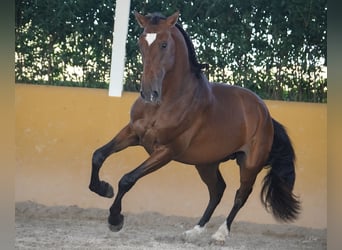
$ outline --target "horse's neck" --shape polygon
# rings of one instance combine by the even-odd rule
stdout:
[[[183,69],[178,71],[174,70],[168,73],[165,78],[163,85],[165,88],[163,91],[163,100],[168,101],[177,101],[180,97],[183,100],[189,99],[190,100],[197,96],[201,96],[205,97],[210,94],[210,88],[209,84],[207,80],[204,76],[199,78],[189,69],[188,71],[184,71],[184,67]]]
[[[205,97],[211,94],[210,87],[208,81],[204,75],[197,77],[192,70],[188,55],[188,49],[184,38],[182,34],[174,27],[174,38],[177,44],[175,57],[175,61],[174,68],[166,74],[164,79],[163,88],[165,87],[165,93],[163,90],[164,99],[172,101],[182,98],[182,100],[191,99],[199,95]]]
[[[190,98],[188,99],[194,98],[194,95],[199,96],[197,95],[206,96],[210,94],[210,88],[209,83],[205,76],[203,75],[198,76],[191,70],[191,66],[188,58],[184,56],[178,58],[175,64],[174,69],[166,74],[165,80],[165,84],[162,85],[166,87],[165,96],[168,100],[170,98],[174,99],[178,99],[181,95],[183,99],[184,98]]]

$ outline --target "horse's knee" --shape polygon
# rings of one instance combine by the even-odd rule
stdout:
[[[120,179],[119,184],[119,190],[123,192],[126,192],[130,190],[135,183],[136,182],[136,178],[131,174],[126,174]]]
[[[102,150],[101,149],[97,149],[93,154],[92,159],[92,165],[95,167],[100,167],[104,161],[105,159],[105,157]]]

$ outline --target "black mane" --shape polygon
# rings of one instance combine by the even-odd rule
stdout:
[[[185,40],[188,50],[188,54],[189,60],[191,64],[191,69],[199,79],[200,75],[201,77],[202,69],[206,68],[206,69],[210,66],[207,64],[202,64],[198,62],[197,57],[194,46],[189,36],[179,23],[176,23],[175,27],[176,26],[183,36]],[[150,23],[153,25],[158,25],[160,20],[164,20],[167,18],[166,17],[159,13],[151,13],[153,14],[149,14],[146,16],[150,19]]]

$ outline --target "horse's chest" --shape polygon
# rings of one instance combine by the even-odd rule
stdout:
[[[157,108],[146,107],[142,109],[133,108],[131,114],[131,125],[135,133],[138,135],[140,144],[150,153],[154,151],[158,146],[163,146],[167,145],[170,147],[177,145],[178,148],[181,140],[180,139],[187,130],[189,122],[188,116],[185,116],[184,113],[181,109],[171,106],[172,108],[168,107],[167,109],[161,107]],[[185,117],[188,119],[183,119]]]
[[[156,120],[152,119],[139,119],[133,123],[133,127],[135,132],[138,136],[140,140],[140,144],[145,147],[147,151],[152,152],[156,146],[165,144],[167,140],[167,136]]]

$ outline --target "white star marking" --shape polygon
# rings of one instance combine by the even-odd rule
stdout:
[[[147,41],[149,47],[155,40],[157,35],[157,34],[158,33],[147,33],[145,37],[146,42]]]

